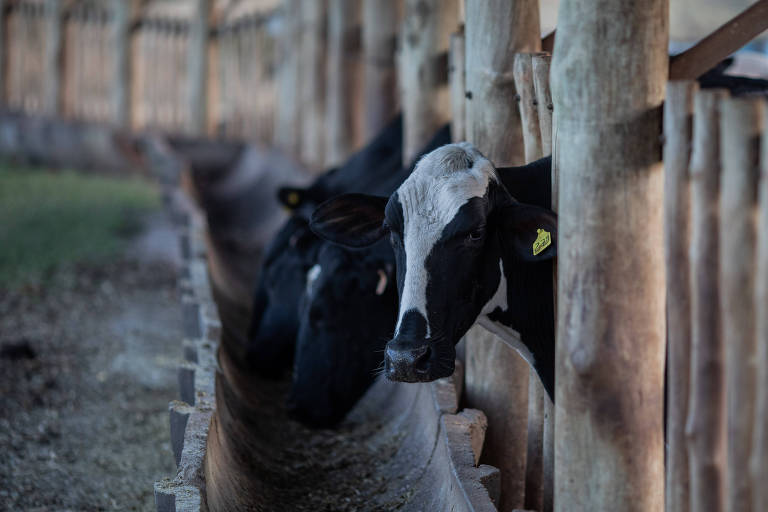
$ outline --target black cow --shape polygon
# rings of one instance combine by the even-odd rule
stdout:
[[[299,302],[305,288],[306,274],[314,264],[320,243],[308,226],[309,215],[320,202],[346,192],[360,192],[379,193],[388,186],[393,190],[407,175],[407,169],[402,169],[402,116],[398,115],[370,144],[350,158],[344,165],[326,172],[307,188],[283,188],[277,194],[282,203],[293,210],[293,214],[274,238],[267,250],[260,277],[254,296],[252,316],[247,351],[249,365],[264,376],[279,376],[291,365],[299,322]]]
[[[289,402],[289,412],[302,421],[317,426],[329,426],[341,420],[373,381],[378,370],[382,369],[384,345],[394,331],[397,308],[397,297],[394,283],[395,255],[385,240],[362,249],[349,249],[319,240],[316,263],[307,274],[306,289],[300,308],[300,326],[296,343],[293,380]],[[450,142],[450,129],[445,125],[421,151],[421,155]],[[414,162],[400,178],[400,182],[380,184],[379,194],[391,194],[413,170]]]
[[[388,341],[385,356],[385,373],[390,379],[409,382],[428,381],[451,375],[454,369],[455,345],[474,322],[481,323],[513,344],[537,371],[548,393],[553,396],[554,372],[554,322],[552,260],[556,255],[557,217],[549,208],[551,158],[546,158],[524,167],[497,170],[468,142],[441,147],[424,157],[411,175],[389,198],[349,194],[324,202],[314,213],[310,222],[313,231],[324,238],[351,247],[365,247],[388,235],[396,256],[398,293],[400,304],[394,338]],[[521,203],[516,197],[533,203]]]
[[[385,343],[393,331],[397,308],[397,296],[394,273],[395,264],[393,252],[384,240],[367,248],[355,251],[328,243],[322,243],[315,264],[308,274],[306,289],[300,308],[300,325],[296,343],[293,378],[288,404],[288,412],[305,423],[315,426],[331,426],[343,418],[374,380],[377,369],[381,369]]]

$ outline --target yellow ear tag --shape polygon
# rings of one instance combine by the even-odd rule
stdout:
[[[287,201],[289,205],[294,206],[298,204],[299,200],[299,196],[297,192],[290,192],[287,197]]]
[[[536,239],[533,244],[533,254],[534,256],[539,254],[552,244],[551,233],[543,229],[539,228],[537,231],[538,235]]]

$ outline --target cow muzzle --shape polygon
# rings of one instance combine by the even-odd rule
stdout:
[[[387,344],[385,352],[385,374],[389,380],[404,382],[426,382],[436,379],[431,375],[433,351],[430,345],[426,340],[417,342],[394,339]]]

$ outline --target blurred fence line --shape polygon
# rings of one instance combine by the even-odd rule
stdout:
[[[153,129],[168,132],[242,139],[271,144],[274,130],[276,103],[277,38],[284,25],[278,0],[0,0],[0,105],[8,110],[30,114],[109,123],[134,130]]]

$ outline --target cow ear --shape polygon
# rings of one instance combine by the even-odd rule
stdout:
[[[522,261],[531,262],[550,260],[557,255],[557,215],[550,210],[536,206],[520,203],[515,203],[503,208],[501,212],[502,239],[507,247]]]
[[[280,187],[277,193],[277,197],[280,203],[288,209],[293,210],[300,206],[304,202],[306,194],[306,189],[294,187]]]
[[[383,226],[385,209],[388,198],[361,194],[344,194],[323,203],[313,212],[310,223],[310,227],[315,234],[324,239],[345,246],[355,248],[365,247],[373,244],[385,235],[386,230]]]

